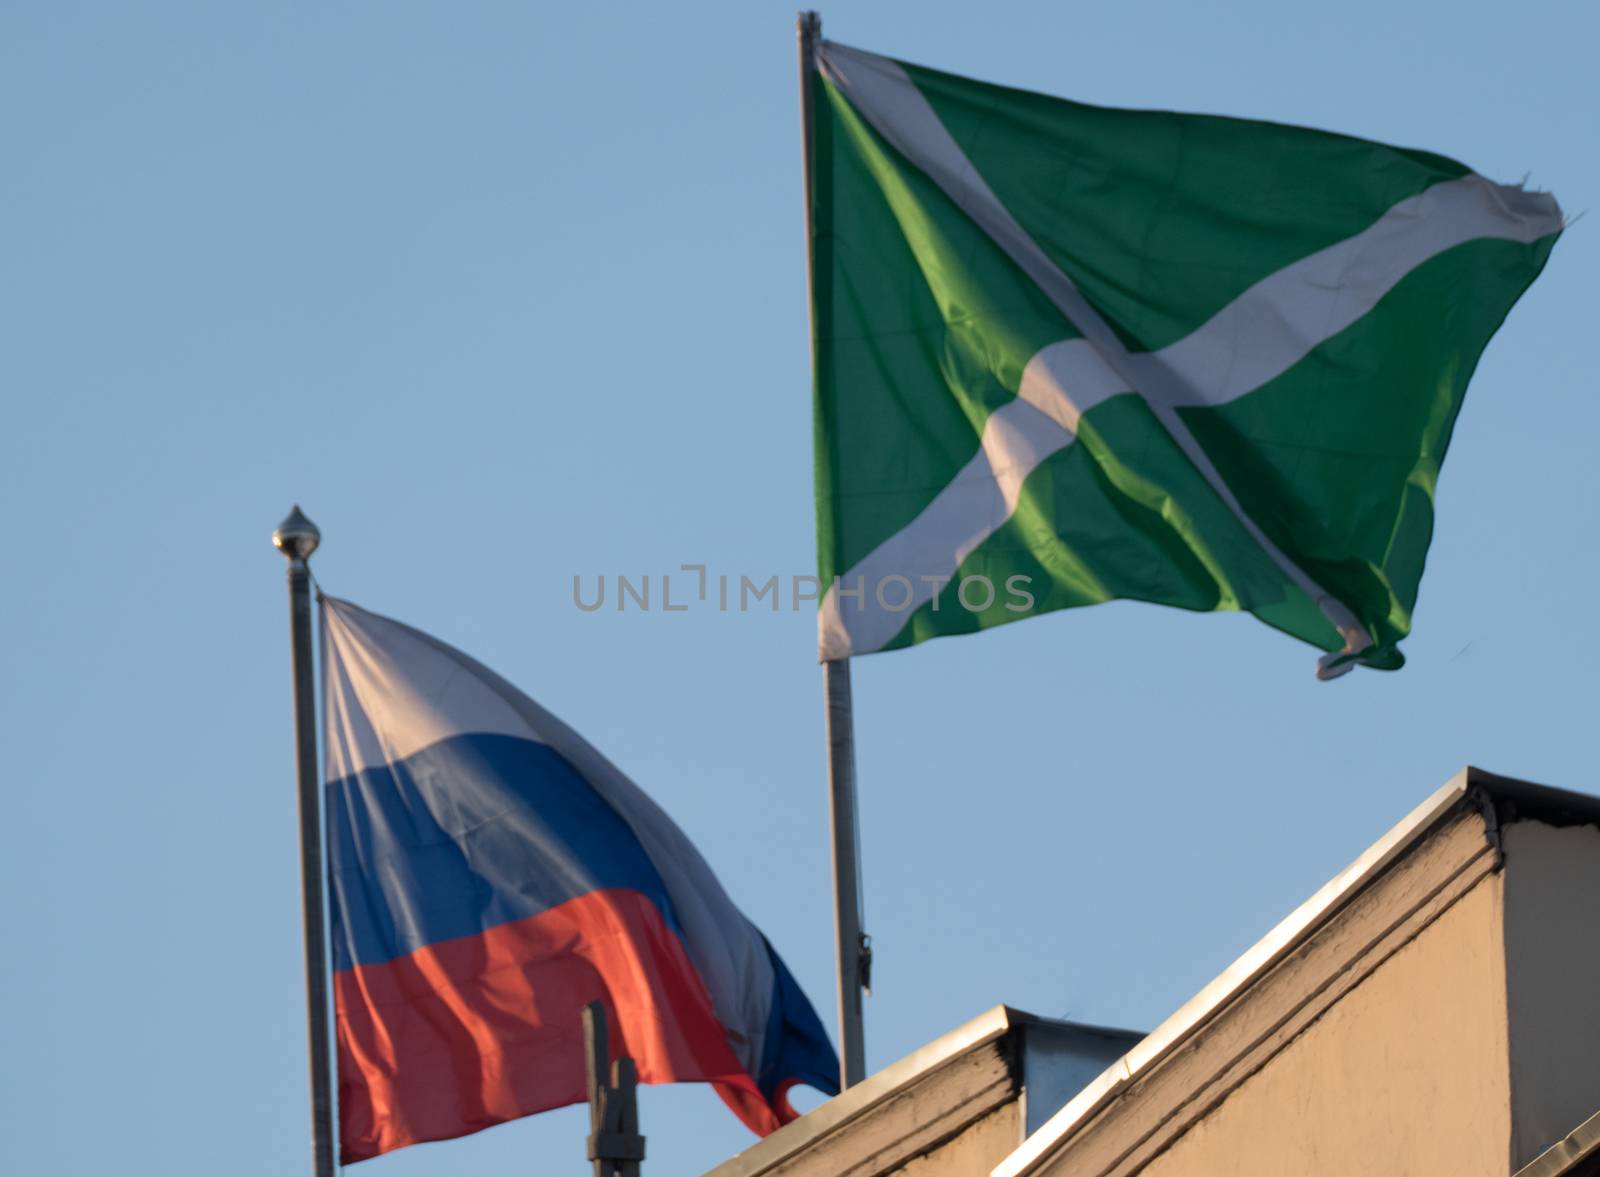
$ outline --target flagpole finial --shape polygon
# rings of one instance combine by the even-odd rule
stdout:
[[[289,514],[272,533],[273,545],[293,562],[305,563],[320,544],[320,529],[295,505]]]

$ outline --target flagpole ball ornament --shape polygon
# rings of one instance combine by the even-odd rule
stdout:
[[[306,562],[320,544],[320,530],[301,510],[296,504],[289,514],[272,533],[273,545],[292,561]]]

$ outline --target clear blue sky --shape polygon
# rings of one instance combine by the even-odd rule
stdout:
[[[267,533],[297,499],[326,533],[314,567],[328,590],[432,631],[493,665],[604,748],[679,820],[833,1023],[821,692],[812,613],[581,614],[570,602],[573,574],[659,573],[693,561],[727,573],[803,573],[813,569],[809,389],[792,6],[748,2],[713,5],[8,4],[0,14],[0,323],[0,473],[4,494],[6,845],[0,861],[9,945],[0,977],[0,1150],[9,1171],[45,1174],[294,1173],[306,1169],[304,1041],[283,563]],[[856,672],[868,923],[879,952],[867,1047],[875,1069],[1002,1000],[1047,1015],[1150,1028],[1463,763],[1593,791],[1596,651],[1595,294],[1600,222],[1573,228],[1485,355],[1441,479],[1440,520],[1404,671],[1315,683],[1312,652],[1248,619],[1112,604],[860,661]],[[1498,180],[1531,176],[1577,214],[1600,200],[1594,4],[1532,0],[1511,11],[1455,3],[982,5],[922,0],[823,12],[833,38],[958,72],[1101,103],[1203,110],[1305,123],[1450,153]],[[365,1163],[364,1177],[578,1172],[583,1112],[571,1109]],[[697,1173],[752,1140],[707,1088],[646,1090],[641,1109],[655,1174]]]

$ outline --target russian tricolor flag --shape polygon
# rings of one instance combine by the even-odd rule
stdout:
[[[582,738],[481,664],[418,631],[337,600],[322,598],[326,787],[342,1161],[350,1163],[418,1142],[448,1138],[586,1099],[580,1010],[593,999],[605,1002],[615,1050],[636,1060],[641,1082],[707,1081],[752,1130],[764,1135],[795,1116],[784,1094],[796,1082],[836,1093],[837,1059],[812,1007],[759,930],[739,913],[689,840],[649,798]]]

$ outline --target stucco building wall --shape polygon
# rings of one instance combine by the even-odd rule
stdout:
[[[1510,1134],[1501,874],[1488,876],[1360,984],[1142,1170],[1149,1177],[1281,1177],[1285,1174],[1399,1175],[1450,1174],[1459,1177],[1507,1177]]]
[[[1504,828],[1511,1091],[1515,1115],[1511,1157],[1518,1168],[1566,1135],[1600,1107],[1600,915],[1600,830],[1588,825],[1558,827],[1533,821],[1520,821]]]
[[[1020,1139],[1019,1102],[1011,1102],[1000,1107],[956,1136],[893,1171],[893,1177],[969,1177],[988,1173],[1015,1148]]]

